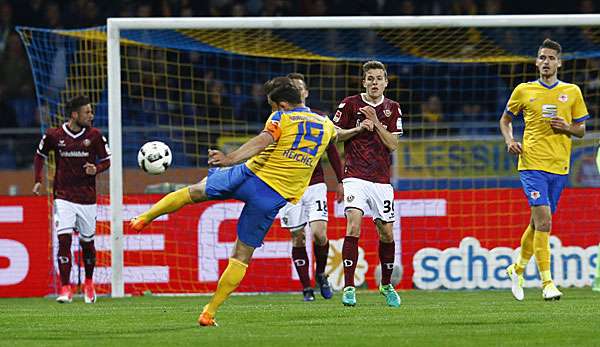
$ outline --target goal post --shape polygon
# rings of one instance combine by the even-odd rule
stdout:
[[[112,153],[111,177],[99,176],[98,265],[94,275],[100,293],[117,297],[149,291],[163,293],[204,293],[213,291],[235,240],[235,220],[242,206],[233,201],[200,203],[159,219],[140,235],[127,230],[126,221],[150,206],[165,193],[201,179],[207,171],[208,148],[233,149],[260,131],[270,110],[260,87],[267,79],[293,72],[304,73],[309,91],[308,106],[332,115],[344,97],[362,92],[360,67],[366,60],[381,60],[388,68],[389,83],[384,95],[401,103],[405,133],[398,150],[393,153],[392,183],[396,189],[397,222],[393,225],[398,265],[404,265],[404,274],[398,273],[399,288],[506,288],[510,284],[499,269],[512,258],[530,214],[516,174],[514,157],[507,154],[497,124],[510,93],[519,83],[535,80],[538,74],[533,63],[536,49],[546,36],[561,42],[564,52],[559,78],[580,85],[590,113],[586,138],[574,141],[572,175],[557,212],[556,233],[551,237],[558,285],[590,285],[595,269],[600,217],[583,207],[585,203],[600,205],[600,180],[594,158],[600,123],[597,116],[600,103],[600,15],[518,15],[510,16],[184,18],[109,18],[106,27],[72,30],[18,28],[31,62],[43,127],[60,125],[65,100],[77,93],[89,94],[95,107],[95,125],[107,133]],[[290,260],[290,234],[276,220],[263,246],[257,249],[252,267],[240,289],[245,292],[297,290],[299,282]],[[345,230],[343,204],[334,203],[330,195],[328,235],[330,239],[330,255],[327,270],[334,290],[343,285],[341,251]],[[378,277],[377,232],[367,216],[361,234],[357,285],[375,289]],[[137,168],[136,153],[144,142],[161,140],[170,146],[174,157],[173,166],[162,176],[149,176]],[[538,286],[532,261],[525,286]],[[330,190],[335,186],[329,165],[325,165]],[[523,127],[518,118],[515,122],[516,137]],[[452,251],[465,257],[447,258]]]

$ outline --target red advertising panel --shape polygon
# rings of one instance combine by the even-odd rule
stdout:
[[[394,229],[398,264],[393,277],[403,289],[471,288],[507,288],[510,284],[503,269],[516,258],[520,236],[529,220],[529,208],[520,189],[479,189],[478,190],[412,191],[397,193],[394,207],[397,217]],[[140,234],[128,230],[126,222],[124,239],[125,265],[123,273],[127,293],[138,294],[147,291],[169,293],[213,292],[219,276],[224,271],[236,237],[236,223],[243,205],[235,201],[217,201],[188,206],[176,213],[161,217]],[[48,221],[49,211],[46,198],[4,198],[0,202],[0,296],[40,296],[55,292],[56,275],[54,269],[55,241],[51,240]],[[600,189],[567,189],[563,194],[554,218],[552,237],[552,268],[555,280],[559,286],[589,286],[595,273],[600,235]],[[290,259],[291,245],[289,232],[281,227],[277,218],[262,247],[256,249],[252,263],[239,290],[247,292],[296,291],[301,287]],[[359,258],[355,279],[359,287],[376,288],[379,269],[377,232],[370,217],[366,215],[361,232]],[[343,269],[341,253],[346,224],[342,205],[334,204],[333,193],[330,197],[328,234],[330,241],[330,252],[327,269],[332,286],[339,291],[343,286]],[[94,278],[100,293],[110,293],[110,211],[103,197],[98,207],[98,228],[96,237],[97,265]],[[125,197],[124,219],[128,220],[147,208],[161,196],[155,194]],[[533,260],[526,272],[526,286],[539,285]],[[70,279],[76,284],[83,274],[75,265]],[[73,241],[74,263],[78,263],[78,243]],[[308,253],[312,255],[312,247],[307,247]]]
[[[50,265],[49,259],[50,241],[48,214],[48,200],[44,198],[10,197],[1,197],[0,202],[0,297],[18,297],[41,296],[48,294]]]

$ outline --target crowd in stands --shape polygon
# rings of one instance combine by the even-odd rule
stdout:
[[[148,1],[130,0],[73,0],[69,1],[45,0],[0,0],[0,121],[0,128],[39,128],[40,121],[37,115],[33,81],[26,53],[19,37],[15,30],[16,25],[57,29],[79,28],[104,25],[108,17],[159,17],[262,16],[390,15],[472,15],[511,14],[546,13],[594,13],[600,10],[598,3],[592,0],[578,0],[576,4],[566,2],[546,1],[448,0],[352,0],[206,0],[202,1],[182,0],[152,0]],[[469,103],[449,106],[446,101],[453,95],[424,94],[419,96],[411,95],[415,103],[407,106],[406,112],[419,115],[415,119],[423,125],[421,130],[423,135],[443,136],[457,134],[445,127],[437,127],[438,123],[475,119],[477,114],[487,114],[492,121],[498,116],[498,103],[488,104]],[[259,81],[251,81],[244,86],[223,83],[218,77],[210,79],[210,92],[207,98],[207,114],[230,115],[255,123],[263,122],[259,116],[269,112]],[[597,67],[582,70],[585,76],[577,76],[589,87],[600,91],[600,78]],[[31,148],[26,148],[27,152],[22,159],[17,159],[12,166],[20,167],[30,165],[29,153]],[[336,106],[319,104],[320,95],[315,92],[309,101],[329,111]],[[400,91],[411,87],[392,80]],[[600,65],[599,60],[590,60],[590,64]],[[329,100],[337,100],[339,95],[330,95]],[[0,155],[0,168],[6,165]],[[401,72],[395,71],[398,78],[402,79]],[[590,107],[590,112],[597,111],[597,107]]]

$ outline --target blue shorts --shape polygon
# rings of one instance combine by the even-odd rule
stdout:
[[[209,169],[206,187],[206,194],[210,200],[236,199],[245,202],[245,204],[238,221],[237,232],[238,239],[244,243],[255,248],[260,247],[278,212],[287,202],[283,197],[258,177],[243,163],[230,168],[222,169]]]
[[[552,214],[556,211],[557,204],[563,189],[567,185],[568,175],[560,175],[538,170],[525,170],[519,172],[521,182],[530,206],[535,206],[546,205],[550,206]]]

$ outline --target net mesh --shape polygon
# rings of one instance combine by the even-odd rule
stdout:
[[[402,223],[395,223],[398,242],[402,228],[402,264],[409,268],[402,278],[402,287],[413,287],[411,261],[421,247],[457,247],[457,240],[474,235],[488,249],[502,243],[514,245],[527,222],[528,213],[515,172],[515,159],[507,154],[496,123],[514,86],[538,78],[532,58],[546,36],[562,43],[564,52],[560,79],[580,85],[592,118],[586,124],[593,134],[600,126],[597,115],[600,102],[600,27],[571,27],[563,28],[484,28],[278,30],[126,30],[121,32],[122,112],[125,212],[128,219],[161,196],[157,195],[205,177],[208,148],[233,149],[260,130],[270,111],[262,91],[262,83],[273,77],[293,72],[304,73],[310,93],[307,105],[331,114],[344,97],[362,92],[360,67],[365,60],[377,59],[386,64],[390,81],[385,96],[400,102],[404,116],[405,137],[394,155],[393,180],[399,199],[396,203]],[[240,206],[230,202],[226,204],[200,204],[158,222],[144,235],[131,235],[125,228],[125,279],[127,291],[200,292],[213,290],[216,284],[214,276],[224,269],[235,235],[235,218]],[[95,107],[95,125],[107,133],[107,56],[105,27],[71,31],[18,28],[32,66],[43,128],[58,125],[66,120],[63,112],[66,101],[77,94],[89,95]],[[289,259],[289,234],[276,222],[241,289],[248,291],[296,290],[299,286]],[[99,205],[97,283],[110,283],[110,249],[108,219],[108,174],[98,177]],[[137,151],[144,142],[160,139],[171,147],[174,157],[172,168],[162,176],[148,176],[137,168]],[[593,139],[575,141],[570,186],[600,186],[600,176],[589,166],[594,149]],[[332,249],[328,270],[337,289],[341,286],[341,244],[345,231],[344,210],[331,199],[329,233]],[[373,287],[377,273],[377,235],[368,219],[361,240],[363,279],[366,286]],[[584,232],[598,223],[594,216],[583,216],[581,229],[566,220],[557,226],[566,234],[596,245],[598,240]],[[329,187],[334,188],[334,177],[327,168]],[[569,193],[567,199],[581,199],[580,193]],[[586,192],[598,204],[598,194]],[[516,132],[523,131],[517,120]],[[560,206],[568,211],[568,202]]]

